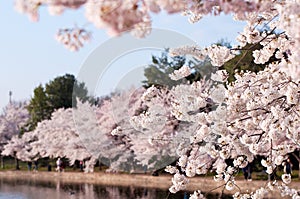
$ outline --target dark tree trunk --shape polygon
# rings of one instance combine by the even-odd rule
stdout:
[[[16,170],[20,170],[19,164],[19,160],[16,158],[15,157],[15,162]]]
[[[1,155],[1,168],[4,169],[4,156]]]
[[[296,152],[293,152],[292,154],[294,158],[295,156],[295,158],[298,162],[298,179],[300,179],[300,151],[298,151],[298,155],[296,155]]]

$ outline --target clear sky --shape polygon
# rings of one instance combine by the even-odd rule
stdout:
[[[93,24],[88,24],[84,16],[84,10],[67,11],[61,16],[50,16],[46,8],[40,9],[40,21],[36,23],[31,22],[26,15],[20,14],[13,9],[13,1],[5,1],[0,1],[0,23],[1,27],[0,40],[0,66],[1,70],[0,77],[0,111],[7,104],[9,99],[8,95],[9,91],[13,92],[12,100],[19,100],[30,99],[34,88],[40,84],[44,84],[56,77],[68,73],[73,74],[77,77],[82,64],[92,51],[104,42],[110,39],[105,30],[101,30],[94,28]],[[174,30],[187,36],[194,40],[201,46],[206,46],[223,38],[234,43],[234,39],[242,29],[243,23],[232,21],[231,16],[211,17],[206,17],[196,24],[190,24],[185,17],[178,15],[172,15],[160,14],[153,17],[153,26],[157,28],[164,28]],[[70,52],[54,40],[54,35],[59,28],[70,27],[74,25],[84,25],[89,30],[93,32],[93,40],[78,52]],[[104,94],[114,90],[114,86],[119,82],[123,74],[117,77],[112,73],[100,84],[105,89]],[[127,59],[121,60],[116,65],[121,65],[126,68],[120,73],[126,73],[126,70],[134,70],[135,67],[128,63],[128,56]],[[146,52],[143,59],[145,64],[150,63],[151,53]]]

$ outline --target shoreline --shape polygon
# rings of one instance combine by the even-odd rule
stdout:
[[[40,171],[36,172],[30,171],[0,171],[0,179],[27,179],[41,181],[59,182],[70,183],[79,184],[77,183],[97,184],[101,185],[122,186],[133,186],[140,187],[155,188],[168,189],[172,184],[171,180],[172,176],[170,175],[154,176],[143,174],[127,174],[113,173],[97,172],[93,173],[73,172],[52,172]]]
[[[37,172],[21,171],[0,171],[0,179],[7,179],[14,180],[21,179],[41,181],[54,182],[72,183],[76,184],[81,183],[94,184],[116,186],[129,186],[150,188],[154,188],[166,190],[172,185],[171,178],[172,180],[172,175],[167,175],[153,176],[145,174],[126,174],[97,172],[93,173],[71,172],[51,172],[41,171]],[[186,191],[192,191],[200,189],[203,192],[208,192],[221,193],[223,189],[222,182],[215,182],[212,177],[199,177],[189,178],[189,183],[187,187]],[[256,180],[250,181],[240,180],[236,180],[237,184],[243,192],[250,192],[265,185],[267,181],[260,181]],[[281,199],[279,192],[270,192],[269,197],[274,198],[274,196]],[[300,182],[292,182],[291,185],[292,188],[300,188]],[[237,191],[236,189],[232,191],[224,191],[225,194],[231,194]],[[221,187],[216,189],[219,185]]]

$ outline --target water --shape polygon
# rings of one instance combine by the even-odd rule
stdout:
[[[0,199],[70,199],[136,199],[163,199],[167,198],[169,193],[168,190],[154,189],[150,188],[132,187],[133,186],[126,187],[106,186],[94,184],[80,183],[66,183],[59,181],[53,182],[49,182],[34,180],[24,179],[22,180],[0,179]],[[183,199],[186,194],[182,192],[177,194],[170,194],[169,199]]]
[[[147,188],[128,186],[129,187],[113,186],[106,186],[97,184],[79,183],[66,183],[58,180],[55,182],[49,182],[31,179],[24,179],[20,180],[12,179],[0,179],[0,199],[188,199],[190,194],[186,192],[179,192],[175,194],[170,194],[167,190],[151,188]],[[208,198],[217,198],[217,195],[209,195]]]
[[[20,194],[6,193],[0,193],[0,199],[22,199],[26,198],[24,195]]]

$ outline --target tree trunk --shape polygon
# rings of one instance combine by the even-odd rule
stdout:
[[[20,170],[19,164],[19,160],[16,158],[15,157],[15,162],[16,170]]]
[[[300,149],[297,157],[298,165],[298,179],[300,179]]]
[[[298,152],[299,154],[297,157],[296,153],[292,153],[292,154],[296,159],[298,162],[298,179],[300,179],[300,151]]]
[[[298,161],[298,179],[300,179],[300,161]]]
[[[1,155],[1,168],[4,169],[4,156]]]

